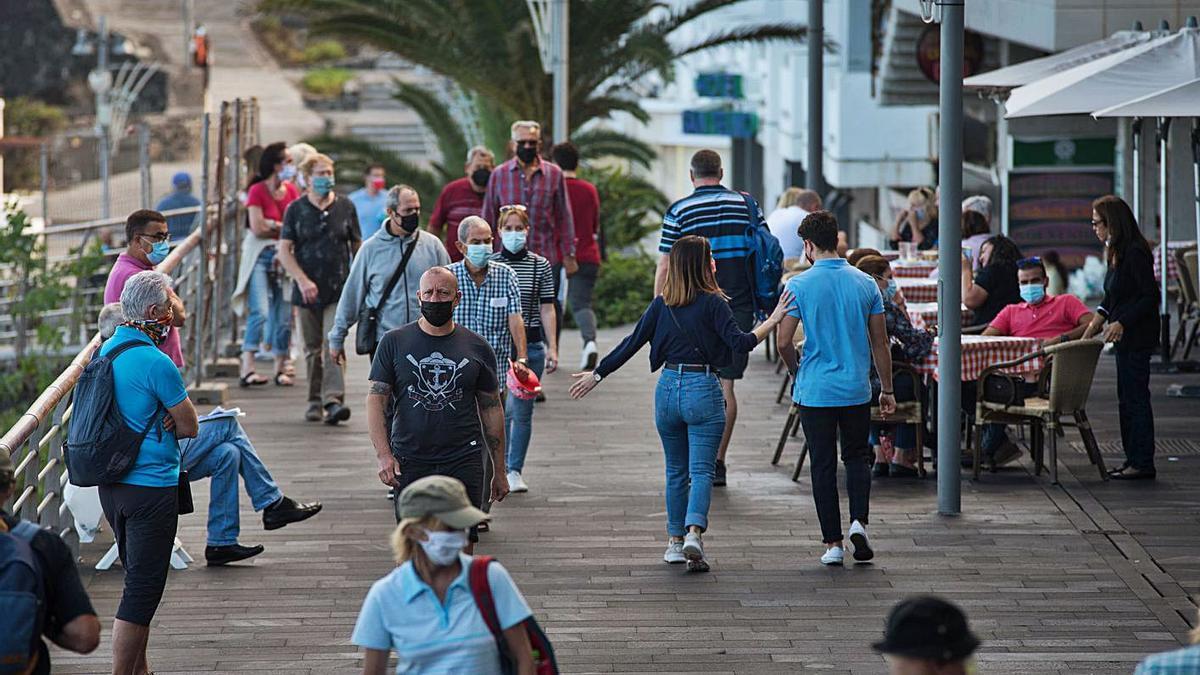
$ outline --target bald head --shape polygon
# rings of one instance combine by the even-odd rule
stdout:
[[[459,295],[457,278],[447,267],[432,267],[422,274],[419,286],[418,299],[427,302],[435,302],[456,301]]]

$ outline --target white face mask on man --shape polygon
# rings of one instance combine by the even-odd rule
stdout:
[[[441,567],[451,565],[457,560],[459,555],[468,543],[468,537],[465,531],[426,531],[426,539],[419,542],[426,555],[434,565]]]

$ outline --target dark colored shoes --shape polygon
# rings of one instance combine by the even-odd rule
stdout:
[[[222,546],[207,546],[205,552],[206,561],[208,566],[220,566],[248,559],[261,554],[264,550],[263,545],[247,546],[234,544]]]
[[[713,487],[723,487],[727,485],[727,471],[725,462],[717,459],[715,466],[714,478],[712,483]]]
[[[336,425],[340,422],[347,421],[351,415],[351,410],[340,403],[330,403],[325,406],[325,413],[324,422],[329,425]]]
[[[871,473],[873,478],[884,478],[889,477],[889,464],[885,462],[875,462],[872,467]]]
[[[320,402],[312,402],[309,406],[305,414],[305,420],[311,422],[319,422],[324,420],[324,412]]]
[[[1125,466],[1108,473],[1111,480],[1154,480],[1156,477],[1156,471],[1152,469],[1148,470],[1135,468],[1130,466]]]
[[[319,502],[307,503],[300,503],[288,497],[284,496],[278,501],[264,509],[262,519],[265,530],[279,529],[289,524],[302,521],[312,517],[321,511],[323,505]]]
[[[917,469],[894,463],[889,466],[890,477],[895,478],[916,478],[920,475]]]

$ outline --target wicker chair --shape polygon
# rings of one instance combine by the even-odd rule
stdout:
[[[1179,318],[1179,328],[1171,351],[1173,356],[1182,346],[1183,350],[1182,360],[1187,361],[1192,349],[1200,338],[1200,291],[1197,287],[1198,251],[1184,250],[1176,250],[1175,253],[1179,275],[1178,286],[1180,295],[1178,304]]]
[[[979,379],[981,384],[988,375],[1040,357],[1050,358],[1049,392],[1046,398],[1027,398],[1023,405],[1007,405],[979,400],[976,409],[975,424],[1031,424],[1031,449],[1034,455],[1035,475],[1039,475],[1043,466],[1044,445],[1048,436],[1050,449],[1050,470],[1052,483],[1058,484],[1057,458],[1057,438],[1059,430],[1065,426],[1074,426],[1078,428],[1090,460],[1098,469],[1102,479],[1107,481],[1107,475],[1097,443],[1084,408],[1086,404],[1103,344],[1098,340],[1077,340],[1049,347],[1019,359],[990,366],[982,372]],[[978,480],[980,475],[982,448],[982,433],[974,433],[973,453],[974,479]],[[1061,420],[1064,415],[1073,417],[1074,423]]]

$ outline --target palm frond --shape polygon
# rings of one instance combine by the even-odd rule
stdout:
[[[799,24],[765,24],[767,25],[742,26],[715,33],[699,41],[686,46],[675,48],[675,55],[679,57],[726,45],[778,41],[804,41],[807,37],[808,32],[807,27]]]
[[[426,128],[436,140],[441,156],[440,164],[453,164],[466,155],[468,145],[462,129],[448,108],[434,93],[423,87],[395,79],[393,81],[396,88],[393,97],[417,113]]]
[[[574,133],[570,139],[578,149],[581,156],[585,159],[591,159],[608,156],[630,161],[648,168],[657,156],[652,147],[641,141],[616,131],[599,128]]]

